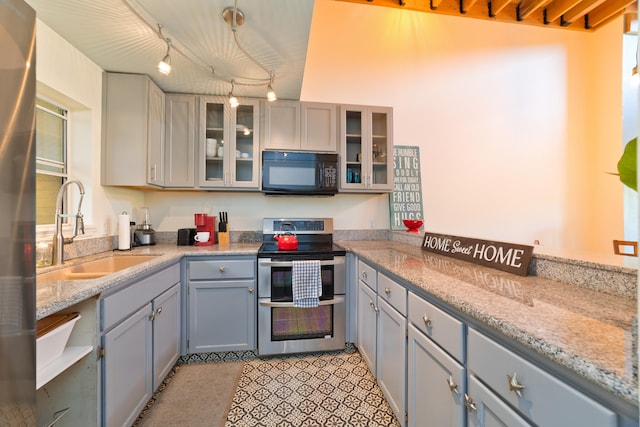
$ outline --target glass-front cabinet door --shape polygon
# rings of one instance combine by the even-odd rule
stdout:
[[[259,100],[240,99],[240,105],[236,108],[231,108],[226,97],[201,97],[201,118],[202,128],[199,154],[200,174],[199,186],[204,188],[255,189],[259,188],[259,137],[257,126],[259,122]]]
[[[387,107],[375,107],[342,105],[340,110],[341,118],[340,146],[341,154],[341,191],[368,192],[387,192],[393,190],[392,172],[393,151],[392,130],[392,109]]]

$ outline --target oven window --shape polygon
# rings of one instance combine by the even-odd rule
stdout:
[[[272,313],[271,340],[276,341],[324,338],[333,337],[333,305],[327,305],[311,308],[283,307],[271,308]]]
[[[292,267],[271,267],[271,300],[275,302],[293,302],[292,287]],[[334,295],[334,270],[333,266],[330,265],[321,267],[322,293],[320,300],[325,300],[332,299]]]

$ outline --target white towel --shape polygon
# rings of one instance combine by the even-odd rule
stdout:
[[[315,307],[319,306],[319,298],[322,294],[321,264],[319,260],[306,260],[302,261],[292,261],[292,285],[293,301],[294,307],[300,307],[304,308]]]

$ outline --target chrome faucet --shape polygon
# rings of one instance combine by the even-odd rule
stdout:
[[[58,265],[64,263],[64,244],[68,244],[73,243],[73,239],[80,233],[85,234],[83,216],[81,212],[81,208],[82,202],[85,192],[83,184],[76,180],[66,181],[61,187],[57,195],[55,215],[55,222],[56,228],[53,240],[52,265]],[[77,214],[62,214],[62,203],[64,194],[67,188],[71,184],[76,184],[80,192]],[[73,232],[73,236],[69,238],[64,238],[62,234],[62,217],[74,217]]]

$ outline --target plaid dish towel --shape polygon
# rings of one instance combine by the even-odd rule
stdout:
[[[294,307],[300,307],[304,308],[317,307],[319,304],[319,298],[322,294],[322,289],[321,268],[319,260],[306,260],[302,261],[292,261],[292,285],[293,301]]]

